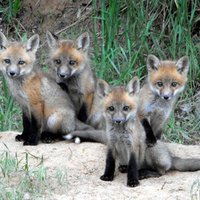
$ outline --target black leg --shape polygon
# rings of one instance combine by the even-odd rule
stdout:
[[[152,170],[142,169],[141,169],[137,172],[139,173],[139,180],[147,178],[155,177],[159,177],[162,175],[157,172]]]
[[[24,145],[37,145],[39,142],[41,134],[41,123],[38,119],[37,121],[35,117],[32,113],[31,118],[31,122],[30,131],[28,139],[24,141]]]
[[[84,101],[79,111],[77,118],[81,121],[85,123],[88,117],[87,108],[87,106],[85,102]]]
[[[144,118],[141,122],[143,126],[146,133],[146,142],[148,147],[152,147],[156,144],[157,140],[156,137],[155,137],[151,126],[146,118]]]
[[[29,135],[31,126],[30,118],[29,120],[28,118],[23,111],[23,131],[21,135],[17,135],[15,138],[16,141],[23,141],[28,140]]]
[[[135,187],[135,186],[139,185],[138,176],[137,163],[135,157],[136,156],[132,153],[130,157],[128,168],[127,173],[127,185],[131,187]]]
[[[108,150],[107,155],[106,162],[106,166],[105,170],[104,175],[101,176],[100,179],[106,181],[112,181],[114,177],[115,165],[115,159],[113,155],[112,150]]]

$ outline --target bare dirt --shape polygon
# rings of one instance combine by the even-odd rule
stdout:
[[[19,159],[23,159],[25,163],[25,156],[24,152],[43,158],[43,166],[47,168],[47,174],[53,176],[58,168],[62,167],[67,169],[67,187],[63,190],[59,190],[58,186],[51,190],[51,196],[47,189],[43,193],[41,199],[55,199],[53,200],[74,199],[79,200],[84,199],[91,200],[95,199],[108,200],[115,199],[119,200],[124,199],[163,199],[161,200],[175,199],[180,200],[191,199],[191,195],[195,199],[199,199],[199,185],[194,181],[199,181],[200,171],[194,172],[184,172],[172,171],[161,177],[157,178],[151,178],[140,181],[140,186],[133,188],[126,187],[126,174],[122,174],[116,169],[114,181],[108,182],[101,181],[99,177],[103,174],[105,166],[106,146],[102,144],[85,142],[87,143],[76,144],[66,141],[62,141],[51,144],[44,144],[42,143],[36,146],[23,146],[22,142],[15,142],[15,135],[20,133],[14,132],[2,132],[0,135],[0,146],[1,152],[7,151],[7,146],[10,153],[14,155],[16,151]],[[185,158],[193,157],[198,159],[200,156],[200,146],[196,145],[190,145],[186,146],[173,143],[167,145],[174,156],[175,155]],[[36,165],[39,161],[32,156],[29,156],[29,162],[30,168]],[[191,192],[191,188],[194,184],[194,188]]]

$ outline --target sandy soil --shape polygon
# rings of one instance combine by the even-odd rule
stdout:
[[[43,156],[44,160],[43,165],[48,168],[48,175],[54,174],[56,169],[59,167],[65,167],[67,170],[67,184],[66,191],[61,192],[58,189],[52,190],[52,195],[46,193],[41,199],[52,199],[56,200],[65,199],[77,199],[75,200],[85,199],[89,200],[95,199],[99,200],[128,199],[137,199],[141,200],[148,199],[160,199],[164,200],[171,199],[183,200],[190,199],[192,195],[194,199],[199,199],[199,189],[195,181],[199,180],[200,171],[194,172],[184,172],[172,171],[161,177],[157,178],[152,178],[140,181],[140,185],[135,188],[130,188],[126,186],[126,174],[122,174],[116,169],[114,181],[110,182],[105,182],[100,180],[99,177],[103,174],[105,165],[105,160],[106,146],[102,144],[85,142],[86,143],[76,144],[65,141],[62,141],[51,144],[44,144],[42,143],[37,146],[23,146],[21,142],[15,142],[14,138],[17,132],[2,132],[0,135],[0,148],[1,152],[6,151],[7,147],[11,153],[17,152],[19,158],[23,158],[25,161],[25,156],[24,152],[28,152],[36,156],[41,157]],[[186,146],[175,144],[167,144],[167,145],[174,155],[178,155],[182,157],[200,157],[200,146]],[[30,166],[34,166],[39,161],[30,156],[29,161]],[[191,187],[194,183],[194,188],[191,194]]]

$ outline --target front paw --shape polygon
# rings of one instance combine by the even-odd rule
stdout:
[[[25,146],[30,145],[30,146],[34,146],[38,145],[39,141],[38,139],[30,140],[31,139],[24,141],[23,145]]]
[[[150,138],[146,138],[146,143],[148,147],[152,147],[156,145],[157,141],[158,140],[154,137]]]
[[[100,178],[101,180],[106,181],[112,181],[114,178],[115,177],[111,175],[111,176],[106,175],[102,175]]]
[[[139,185],[139,181],[137,180],[131,180],[133,179],[127,181],[127,186],[131,187],[135,187]]]
[[[24,137],[22,135],[18,135],[15,137],[15,141],[24,141]]]
[[[120,165],[118,168],[118,170],[122,173],[127,173],[128,167],[127,165]]]

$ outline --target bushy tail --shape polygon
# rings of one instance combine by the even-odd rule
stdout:
[[[107,140],[106,131],[100,130],[94,130],[96,129],[92,130],[74,131],[65,136],[62,137],[68,140],[71,140],[73,138],[77,138],[77,137],[81,139],[81,140],[88,141],[92,141],[101,143],[106,144],[107,144]]]
[[[171,168],[172,170],[185,171],[195,171],[200,170],[200,159],[192,159],[194,158],[189,159],[185,159],[177,157],[172,157],[172,164]]]

